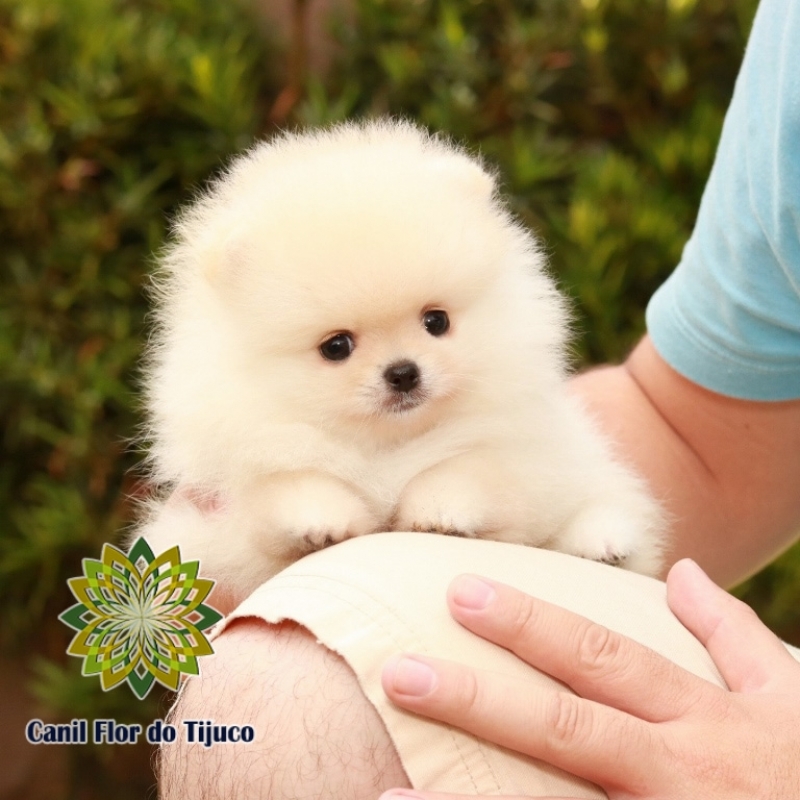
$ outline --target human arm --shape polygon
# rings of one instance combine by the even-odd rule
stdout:
[[[800,728],[800,665],[747,607],[712,584],[691,561],[679,562],[666,581],[669,607],[708,650],[730,688],[729,692],[692,675],[650,650],[581,617],[503,585],[463,576],[454,582],[447,596],[452,616],[466,628],[499,645],[571,687],[578,695],[514,684],[492,673],[482,673],[445,661],[414,656],[411,661],[394,658],[384,670],[383,686],[391,700],[401,707],[461,727],[475,735],[548,762],[603,786],[611,799],[671,800],[794,797],[800,787],[800,763],[796,757]],[[441,798],[445,795],[405,790],[395,797]],[[433,671],[426,679],[424,666]]]
[[[596,369],[574,377],[572,387],[616,444],[620,456],[641,472],[672,518],[667,565],[688,556],[697,561],[717,583],[727,587],[747,577],[788,547],[800,530],[800,400],[769,402],[739,400],[711,392],[682,377],[662,359],[646,336],[623,365]]]
[[[796,77],[796,43],[800,34],[800,6],[790,0],[761,0],[693,232],[684,249],[680,265],[650,301],[646,316],[649,335],[623,366],[592,371],[574,380],[575,388],[620,445],[620,453],[638,466],[675,519],[669,561],[688,555],[696,559],[719,584],[731,585],[759,568],[790,543],[800,527],[800,243],[800,82]]]

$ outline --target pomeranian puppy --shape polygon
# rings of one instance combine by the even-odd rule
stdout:
[[[179,217],[156,284],[157,322],[147,373],[152,476],[168,499],[154,500],[140,530],[157,553],[177,543],[183,559],[200,559],[202,574],[215,579],[234,603],[303,554],[349,538],[386,530],[435,532],[546,547],[652,574],[659,569],[664,517],[640,480],[614,458],[608,445],[566,386],[567,312],[533,236],[514,220],[498,196],[495,177],[465,151],[406,122],[380,121],[276,137],[244,154]]]

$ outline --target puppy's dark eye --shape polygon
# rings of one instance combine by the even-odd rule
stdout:
[[[449,330],[450,324],[449,318],[446,312],[442,310],[432,310],[425,313],[421,319],[425,328],[432,336],[441,336]]]
[[[341,361],[347,359],[351,354],[355,348],[355,344],[352,335],[348,333],[338,333],[323,342],[319,347],[319,352],[326,360],[335,361]]]

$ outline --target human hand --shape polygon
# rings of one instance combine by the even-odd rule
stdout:
[[[707,649],[731,690],[724,690],[688,672],[644,646],[569,612],[504,585],[461,575],[449,586],[448,601],[452,616],[469,630],[510,650],[525,661],[570,686],[577,693],[546,691],[453,663],[419,656],[398,656],[385,666],[383,688],[394,703],[408,710],[457,726],[482,738],[552,764],[601,786],[612,800],[745,800],[800,797],[800,665],[748,607],[714,585],[694,562],[687,560],[675,564],[667,579],[667,599],[672,612]],[[467,800],[461,796],[397,790],[382,794],[381,799]]]

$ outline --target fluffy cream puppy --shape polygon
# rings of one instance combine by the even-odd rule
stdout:
[[[183,559],[200,558],[202,574],[217,579],[237,601],[271,575],[308,552],[351,537],[386,530],[437,532],[548,547],[650,574],[658,569],[663,517],[641,481],[613,457],[609,446],[565,387],[566,312],[535,240],[509,213],[498,196],[495,177],[462,150],[407,123],[384,121],[276,137],[239,158],[179,219],[157,283],[157,327],[147,376],[153,480],[173,492],[170,501],[155,501],[137,535],[145,535],[156,552],[178,543]]]

